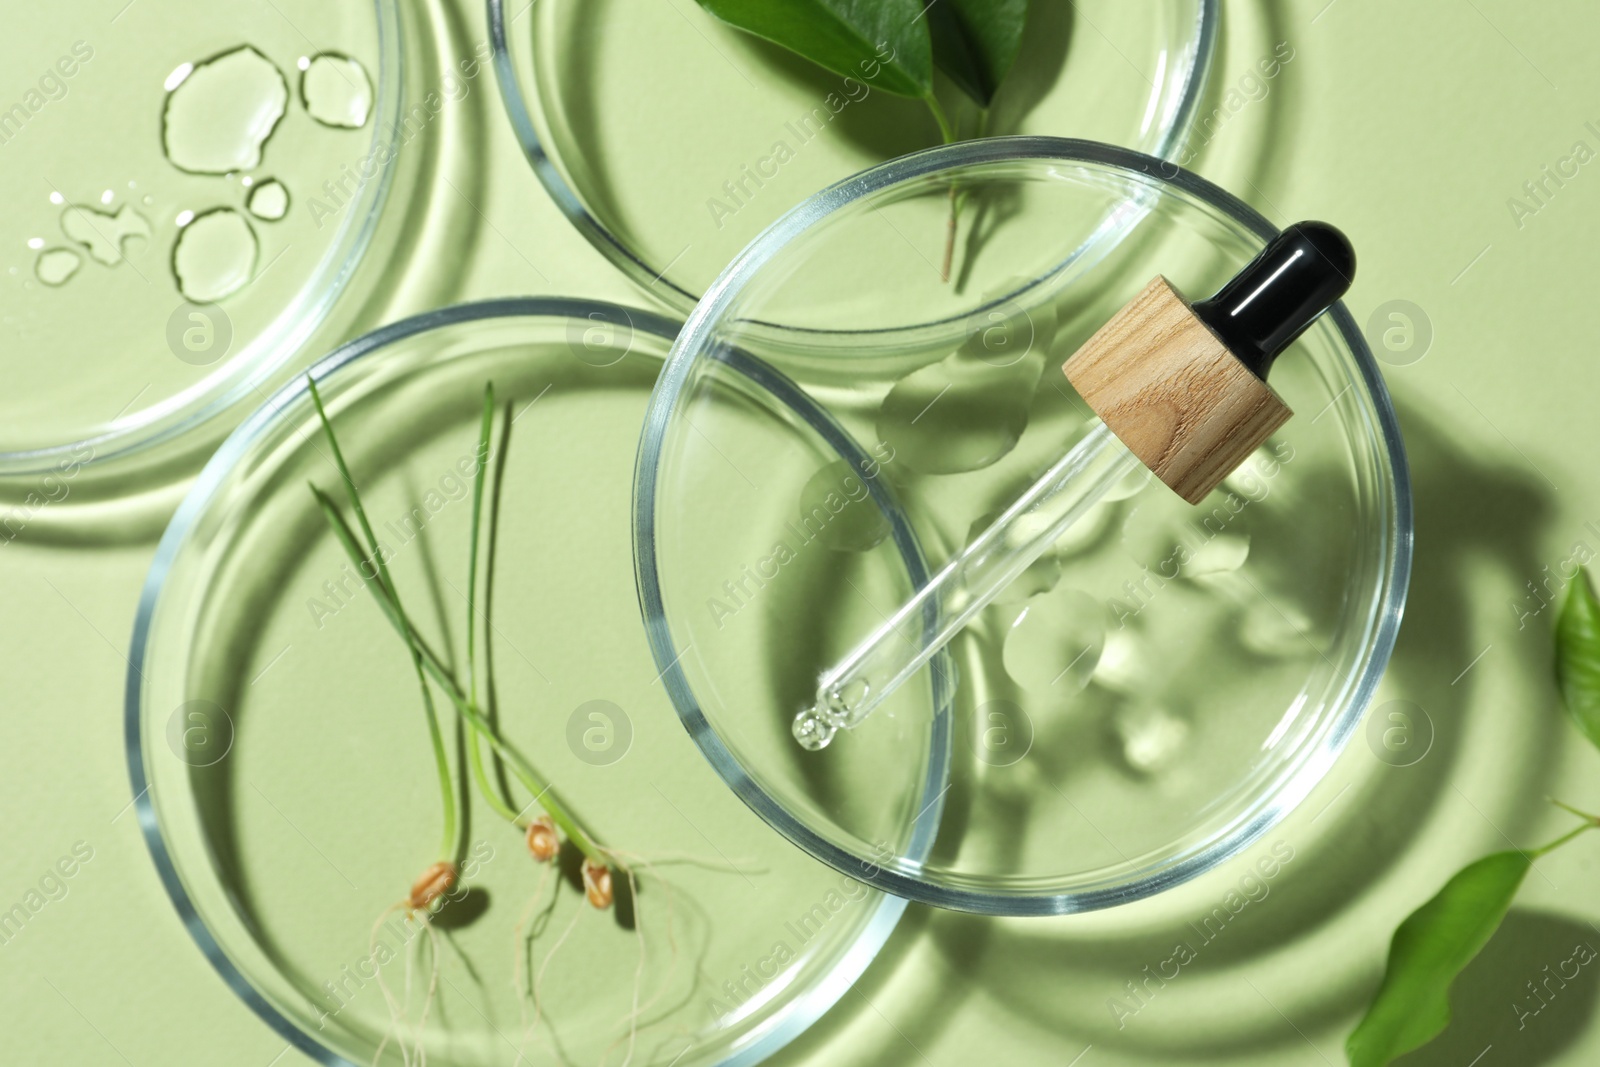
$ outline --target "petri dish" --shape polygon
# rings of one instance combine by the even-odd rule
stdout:
[[[734,255],[786,211],[820,189],[889,158],[939,143],[937,126],[922,103],[874,91],[868,79],[844,80],[714,19],[691,0],[551,0],[531,5],[488,0],[490,31],[501,90],[513,128],[539,179],[564,214],[597,249],[654,298],[685,315]],[[1110,0],[1082,0],[1073,4],[1035,4],[1020,56],[992,105],[988,132],[1088,137],[1170,158],[1180,153],[1202,93],[1215,46],[1219,12],[1216,0],[1167,0],[1135,6]],[[1092,227],[1077,236],[1114,241],[1116,233]]]
[[[655,655],[680,716],[718,770],[761,817],[818,858],[883,890],[946,908],[997,914],[1056,914],[1106,907],[1150,895],[1209,869],[1257,838],[1308,793],[1356,727],[1391,653],[1410,570],[1411,518],[1408,474],[1392,407],[1367,347],[1340,304],[1278,361],[1273,385],[1298,414],[1202,505],[1192,508],[1142,471],[1130,477],[868,720],[799,759],[789,723],[815,700],[818,678],[903,603],[919,582],[896,562],[873,502],[895,499],[937,567],[962,547],[1091,427],[1091,414],[1061,373],[1061,363],[1158,272],[1193,300],[1213,293],[1277,231],[1243,202],[1168,162],[1107,145],[1048,138],[1000,138],[906,156],[817,195],[757,240],[716,282],[679,336],[644,424],[635,487],[635,569]],[[800,466],[721,393],[727,351],[751,352],[822,403],[869,458],[867,464]],[[916,231],[952,182],[1011,207],[980,253],[1033,284],[1002,298],[954,289],[904,242],[876,240],[886,230]],[[950,736],[951,768],[928,855],[885,857],[877,817],[905,802],[905,744],[925,731]],[[1121,243],[1067,259],[1051,238],[1122,210],[1130,221]],[[930,323],[896,330],[858,329],[875,303],[884,321]],[[816,326],[800,340],[767,327],[776,320]]]
[[[327,350],[359,305],[357,275],[396,175],[412,167],[384,153],[396,143],[403,92],[401,18],[394,0],[332,5],[304,0],[233,10],[197,3],[36,6],[25,10],[0,49],[7,69],[27,74],[0,125],[0,186],[12,206],[0,228],[0,319],[7,342],[9,387],[0,401],[0,474],[16,497],[48,474],[78,494],[85,465],[140,454],[156,466],[173,458],[159,453],[242,400],[259,403],[277,371]],[[213,427],[212,448],[228,429]]]
[[[601,840],[630,854],[639,879],[629,905],[596,912],[562,874],[551,889],[517,833],[475,799],[468,810],[462,898],[446,904],[435,921],[442,964],[423,1039],[429,1063],[460,1064],[604,1060],[683,1065],[755,1063],[802,1031],[845,991],[881,948],[906,904],[819,864],[772,833],[726,790],[671,714],[641,629],[630,567],[629,486],[640,416],[678,325],[644,311],[544,298],[455,306],[387,326],[334,352],[312,370],[409,612],[437,648],[462,648],[472,467],[486,380],[514,423],[491,451],[500,507],[485,565],[496,568],[492,597],[478,602],[501,726]],[[164,536],[140,603],[127,690],[126,735],[133,790],[144,833],[167,890],[197,944],[236,992],[287,1040],[322,1064],[401,1062],[400,1039],[415,1062],[422,1001],[430,949],[386,907],[402,897],[435,848],[442,816],[419,699],[404,649],[360,587],[306,488],[308,478],[333,491],[339,486],[302,379],[283,388],[234,433],[203,472]],[[754,360],[737,388],[749,403],[767,403],[816,428],[817,447],[853,463],[849,444],[817,406]],[[947,755],[924,736],[919,795],[937,796]],[[921,804],[890,836],[897,849],[918,850],[929,835]],[[925,574],[914,540],[902,540],[908,569]],[[407,1009],[392,1014],[378,977]],[[405,986],[405,946],[411,946],[414,986]]]

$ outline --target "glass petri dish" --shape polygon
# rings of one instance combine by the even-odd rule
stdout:
[[[491,39],[501,91],[514,129],[539,179],[568,219],[613,263],[655,298],[685,315],[737,251],[811,193],[884,160],[938,143],[938,129],[922,103],[873,91],[869,81],[842,79],[714,19],[690,0],[551,0],[533,5],[488,0]],[[1179,153],[1199,102],[1214,51],[1219,10],[1216,0],[1171,0],[1135,5],[1108,0],[1084,0],[1070,5],[1035,4],[1021,55],[991,108],[991,133],[1069,135],[1116,143],[1168,158]],[[1077,236],[1114,240],[1117,233],[1089,228]]]
[[[469,894],[447,904],[436,921],[443,963],[425,1040],[428,1063],[509,1064],[519,1048],[536,1061],[601,1062],[607,1053],[640,1064],[751,1064],[792,1039],[838,999],[878,952],[906,905],[817,863],[773,834],[730,795],[671,715],[641,630],[630,568],[629,483],[639,419],[678,324],[610,305],[547,298],[455,306],[385,327],[336,351],[312,370],[410,613],[437,648],[462,648],[472,467],[486,379],[516,421],[508,443],[497,436],[492,467],[505,457],[493,551],[495,594],[479,603],[503,729],[605,843],[635,854],[639,888],[605,913],[589,908],[563,875],[549,888],[518,834],[474,798],[462,871]],[[126,736],[132,785],[145,836],[168,892],[196,942],[233,989],[287,1040],[322,1064],[402,1062],[395,1043],[414,1034],[395,1024],[377,976],[398,1000],[411,944],[416,998],[426,981],[426,938],[383,910],[403,896],[436,847],[441,813],[416,686],[401,645],[363,593],[307,491],[307,480],[338,490],[303,379],[282,389],[237,430],[202,473],[163,538],[140,604],[127,689]],[[735,388],[816,428],[818,447],[852,463],[856,454],[816,405],[753,360]],[[897,849],[925,848],[932,826],[915,811],[891,835]],[[923,794],[937,796],[947,754],[923,740]],[[543,975],[537,1012],[512,983]],[[908,569],[925,575],[914,540],[904,539]]]
[[[41,474],[64,478],[77,493],[84,465],[140,453],[182,437],[263,387],[298,355],[323,353],[333,340],[318,333],[348,294],[397,171],[410,167],[379,153],[397,143],[403,88],[401,20],[394,0],[332,5],[309,0],[220,11],[212,4],[36,5],[25,10],[0,49],[7,68],[29,76],[0,125],[0,188],[12,206],[0,228],[6,263],[0,271],[0,317],[7,340],[8,387],[0,401],[0,476],[24,492]]]
[[[1352,733],[1391,654],[1409,572],[1412,514],[1403,448],[1387,393],[1355,324],[1339,304],[1278,361],[1273,385],[1299,414],[1199,508],[1191,508],[1143,471],[1123,483],[877,713],[821,750],[797,755],[790,720],[814,701],[818,677],[903,603],[919,581],[898,565],[871,500],[894,498],[935,562],[951,557],[1091,427],[1091,414],[1059,370],[1069,355],[1158,272],[1195,300],[1216,290],[1277,231],[1241,201],[1170,163],[1112,146],[1048,138],[1005,138],[927,151],[889,163],[817,195],[756,241],[713,286],[679,337],[645,421],[635,485],[635,550],[641,597],[656,657],[678,712],[716,768],[759,815],[814,856],[883,890],[942,907],[994,914],[1055,914],[1101,908],[1144,897],[1209,869],[1257,838],[1308,793]],[[791,461],[777,429],[724,400],[725,352],[739,350],[764,358],[825,406],[870,460],[856,468]],[[904,242],[875,239],[887,230],[915,231],[952,183],[1011,207],[980,253],[1034,284],[1001,301],[951,287]],[[927,732],[950,735],[951,771],[930,853],[888,857],[875,819],[910,802],[905,744]],[[1131,220],[1125,241],[1066,261],[1050,237],[1120,210]],[[932,322],[915,330],[855,330],[876,304],[884,320]],[[766,327],[772,320],[817,325],[802,343]]]

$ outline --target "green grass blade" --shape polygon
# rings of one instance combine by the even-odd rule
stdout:
[[[486,384],[476,456],[471,514],[467,598],[467,696],[474,707],[483,708],[479,697],[476,642],[478,616],[477,601],[479,552],[484,489],[494,414],[493,382]],[[520,814],[504,799],[486,772],[482,750],[484,739],[480,730],[469,724],[467,742],[470,771],[480,793],[491,808],[514,825],[522,825]]]
[[[413,627],[403,608],[399,593],[389,573],[382,549],[376,537],[326,412],[314,379],[308,374],[306,379],[309,392],[349,500],[370,550],[372,563],[381,579],[387,602],[391,604],[412,655],[424,698],[424,710],[434,754],[444,816],[444,843],[441,854],[452,859],[459,858],[463,847],[449,762],[436,710],[424,676],[423,656]],[[315,487],[320,504],[332,504]],[[365,577],[366,567],[357,562],[357,572]]]
[[[468,700],[449,670],[436,655],[431,654],[389,598],[377,577],[369,575],[361,565],[364,558],[352,532],[327,495],[313,485],[312,491],[345,551],[354,564],[361,579],[372,587],[385,617],[400,636],[407,641],[428,675],[448,697],[459,715],[480,733],[542,808],[586,857],[609,866],[613,862],[584,828],[546,779],[513,746],[499,738],[479,709]]]

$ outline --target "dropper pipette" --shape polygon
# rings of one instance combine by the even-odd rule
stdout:
[[[810,750],[825,748],[839,730],[857,727],[1095,504],[1142,463],[1190,504],[1198,504],[1293,414],[1265,381],[1275,359],[1348,289],[1355,270],[1355,254],[1344,234],[1323,222],[1302,222],[1288,227],[1209,299],[1191,305],[1160,275],[1087,341],[1062,368],[1097,417],[1075,445],[917,593],[820,678],[814,706],[798,713],[792,728],[798,743]]]

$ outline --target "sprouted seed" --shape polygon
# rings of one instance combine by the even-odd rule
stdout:
[[[490,809],[521,834],[531,857],[541,868],[537,890],[513,933],[517,948],[512,983],[525,1010],[531,1000],[532,1021],[525,1019],[521,1053],[543,1017],[542,987],[549,965],[587,910],[607,911],[615,902],[615,877],[626,879],[631,915],[626,921],[640,945],[625,1031],[611,1047],[625,1046],[624,1065],[632,1060],[641,1017],[664,995],[666,987],[641,1002],[646,953],[639,898],[640,874],[664,889],[666,937],[670,947],[669,967],[676,964],[678,949],[673,929],[674,891],[645,858],[603,847],[528,759],[500,733],[494,717],[493,659],[486,642],[478,642],[479,614],[491,602],[495,522],[491,513],[488,536],[490,561],[484,572],[480,603],[479,547],[484,516],[484,489],[496,408],[492,383],[485,388],[473,486],[467,593],[466,656],[462,681],[413,626],[373,530],[314,380],[308,376],[309,391],[342,486],[354,528],[330,495],[314,485],[309,488],[332,533],[374,595],[375,603],[407,648],[418,683],[440,789],[443,828],[439,853],[414,881],[403,898],[385,909],[378,924],[398,910],[427,931],[426,945],[406,946],[404,990],[397,997],[379,971],[378,980],[391,1020],[372,1062],[376,1065],[392,1042],[406,1067],[426,1064],[424,1031],[440,978],[440,953],[433,920],[456,898],[465,846],[465,812],[457,813],[457,782],[470,781]],[[565,843],[581,854],[580,881],[587,908],[579,905],[528,981],[534,939],[547,928],[562,892],[555,862]],[[461,721],[465,767],[452,768],[434,703],[434,690],[442,693]],[[422,951],[428,952],[428,977],[417,1022],[410,1024],[412,972]],[[509,406],[504,413],[491,512],[496,510],[512,420]],[[532,798],[520,807],[502,778],[489,772],[490,759]],[[548,883],[555,887],[547,906],[534,916]]]
[[[610,907],[613,901],[612,873],[609,867],[602,863],[597,863],[591,860],[585,860],[582,869],[582,880],[588,902],[596,909],[604,909]]]
[[[560,840],[553,821],[546,815],[542,815],[529,823],[526,834],[526,843],[530,854],[536,862],[547,863],[555,859],[559,852]]]
[[[435,902],[454,887],[458,874],[455,864],[447,861],[440,861],[429,867],[413,884],[408,895],[407,904],[412,912],[427,912]]]

